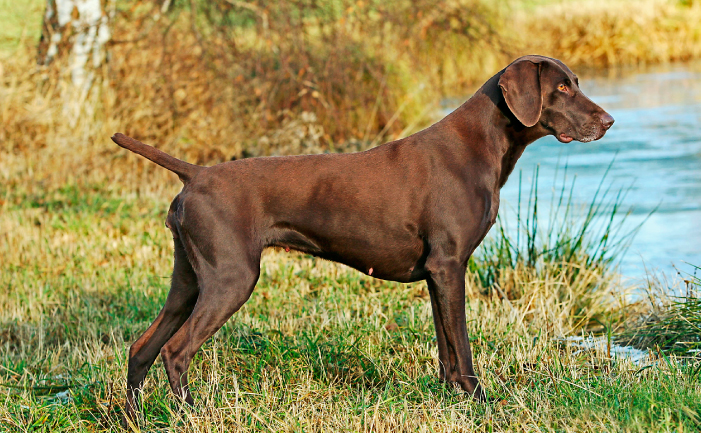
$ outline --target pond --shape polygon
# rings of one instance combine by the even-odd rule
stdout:
[[[547,206],[541,210],[541,202],[548,202],[563,184],[563,174],[567,166],[565,185],[569,186],[576,175],[572,199],[582,207],[591,203],[607,170],[611,166],[604,182],[605,187],[611,185],[614,193],[621,189],[628,192],[623,201],[624,209],[632,211],[624,223],[629,230],[642,223],[629,248],[621,258],[620,269],[624,276],[641,279],[649,271],[657,271],[671,277],[679,271],[692,273],[694,268],[686,263],[701,266],[701,63],[690,64],[661,66],[634,71],[611,71],[580,75],[581,88],[590,98],[612,114],[616,122],[603,139],[592,143],[560,143],[553,137],[543,138],[528,147],[502,192],[500,216],[512,227],[519,194],[519,170],[522,177],[521,187],[522,203],[527,199],[535,167],[539,165],[539,210],[542,215],[548,212]]]

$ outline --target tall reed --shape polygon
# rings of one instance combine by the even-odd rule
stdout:
[[[484,295],[501,297],[513,301],[521,301],[534,297],[534,290],[543,290],[547,293],[537,296],[552,296],[553,305],[562,305],[565,313],[573,319],[572,326],[593,326],[604,320],[600,313],[606,310],[601,305],[625,305],[626,290],[614,282],[617,277],[617,263],[640,226],[630,226],[626,220],[631,211],[623,206],[627,189],[623,188],[617,190],[606,180],[611,164],[604,174],[589,205],[576,204],[574,196],[576,177],[567,182],[567,165],[563,171],[558,190],[543,207],[541,194],[538,189],[539,167],[535,167],[530,189],[526,192],[519,172],[519,198],[515,211],[515,228],[510,228],[507,220],[500,216],[491,236],[486,239],[470,263],[468,276],[477,291]],[[544,283],[534,285],[535,280]],[[611,291],[614,286],[619,292]]]

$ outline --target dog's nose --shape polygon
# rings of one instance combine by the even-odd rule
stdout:
[[[610,114],[604,112],[601,116],[600,116],[603,127],[607,130],[612,126],[615,120],[614,119]]]

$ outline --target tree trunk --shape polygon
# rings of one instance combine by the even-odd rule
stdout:
[[[111,38],[109,9],[113,6],[113,0],[47,0],[41,39],[39,43],[37,62],[41,65],[47,66],[59,58],[70,72],[72,85],[84,92],[89,89],[94,79],[94,70],[100,66],[106,59],[106,44]],[[92,57],[92,64],[87,63]]]

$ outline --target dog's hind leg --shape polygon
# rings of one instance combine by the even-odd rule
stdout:
[[[155,320],[145,333],[131,346],[129,353],[125,415],[133,420],[139,408],[139,397],[140,389],[147,373],[163,346],[182,325],[190,315],[195,305],[198,295],[197,277],[190,263],[180,240],[176,238],[174,241],[175,245],[175,257],[171,288],[164,306]]]
[[[161,355],[173,393],[192,405],[193,401],[188,385],[187,372],[194,355],[205,342],[222,327],[225,323],[249,298],[257,282],[260,271],[260,251],[253,253],[235,247],[230,237],[218,244],[218,250],[224,254],[217,254],[216,266],[205,262],[197,271],[199,279],[200,294],[192,314],[183,325],[161,349]]]

